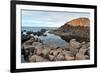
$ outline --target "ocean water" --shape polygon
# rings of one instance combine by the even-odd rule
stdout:
[[[56,27],[22,27],[21,29],[23,30],[36,32],[41,30],[42,29],[53,30],[58,28]]]
[[[51,45],[55,45],[62,48],[66,48],[68,43],[59,36],[58,36],[54,34],[49,33],[49,31],[56,29],[58,28],[54,27],[22,27],[22,30],[31,31],[36,32],[41,30],[42,29],[47,29],[47,30],[44,34],[48,35],[46,36],[39,36],[39,37],[43,42],[45,44]]]

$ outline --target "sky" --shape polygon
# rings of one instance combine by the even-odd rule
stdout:
[[[36,10],[38,11],[34,10],[22,10],[21,12],[22,26],[23,28],[23,26],[26,27],[24,26],[31,27],[59,27],[63,25],[65,24],[63,23],[65,23],[76,18],[85,17],[89,18],[90,17],[90,13],[77,12],[73,12],[61,11],[42,11]]]

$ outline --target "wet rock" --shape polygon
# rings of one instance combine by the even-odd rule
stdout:
[[[41,29],[40,31],[43,33],[47,31],[46,29]]]

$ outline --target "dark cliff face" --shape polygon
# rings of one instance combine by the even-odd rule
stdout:
[[[60,32],[61,34],[65,33],[63,34],[68,33],[68,35],[60,35],[63,39],[68,41],[74,38],[79,41],[81,42],[84,41],[90,41],[90,20],[87,18],[77,18],[79,19],[74,19],[66,23],[57,30],[56,32]]]

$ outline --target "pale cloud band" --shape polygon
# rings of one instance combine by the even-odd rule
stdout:
[[[35,27],[59,27],[65,23],[71,20],[76,18],[85,17],[89,18],[90,17],[90,13],[88,12],[74,12],[60,11],[46,11],[32,10],[22,10],[21,13],[22,18],[21,16],[22,20],[22,26]]]

